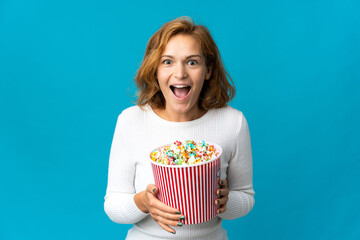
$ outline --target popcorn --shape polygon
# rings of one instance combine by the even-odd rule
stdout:
[[[183,142],[177,140],[173,144],[163,146],[151,152],[150,157],[152,161],[166,165],[192,165],[211,160],[217,157],[219,153],[214,146],[203,141],[197,143],[192,140],[186,140]]]

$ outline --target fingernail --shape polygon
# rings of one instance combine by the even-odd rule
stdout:
[[[175,232],[173,231],[170,233],[175,234]]]
[[[218,210],[218,213],[221,213],[221,210]]]
[[[222,179],[220,182],[221,186],[224,182]]]
[[[175,212],[176,214],[180,214],[180,212],[178,211]]]
[[[179,226],[182,226],[182,223],[180,222],[176,224]]]
[[[218,194],[221,194],[221,190],[218,190]]]
[[[180,220],[184,220],[185,218],[186,217],[182,216],[181,215]]]
[[[153,191],[154,194],[156,190],[156,189],[155,187],[152,191]]]
[[[217,204],[220,204],[220,202],[221,201],[217,200]]]

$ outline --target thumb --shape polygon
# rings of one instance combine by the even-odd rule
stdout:
[[[147,191],[155,195],[159,194],[158,193],[158,187],[157,189],[156,185],[152,184],[149,184],[147,187]]]

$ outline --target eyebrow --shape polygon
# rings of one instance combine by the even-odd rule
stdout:
[[[193,55],[190,55],[185,58],[187,59],[195,57],[201,58],[201,55],[195,55],[197,54]],[[161,58],[165,57],[174,58],[172,55],[162,55]]]

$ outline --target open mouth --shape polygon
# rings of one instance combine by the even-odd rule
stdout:
[[[170,87],[174,95],[178,98],[182,98],[186,96],[189,92],[191,88],[190,86],[186,85],[171,85]]]

